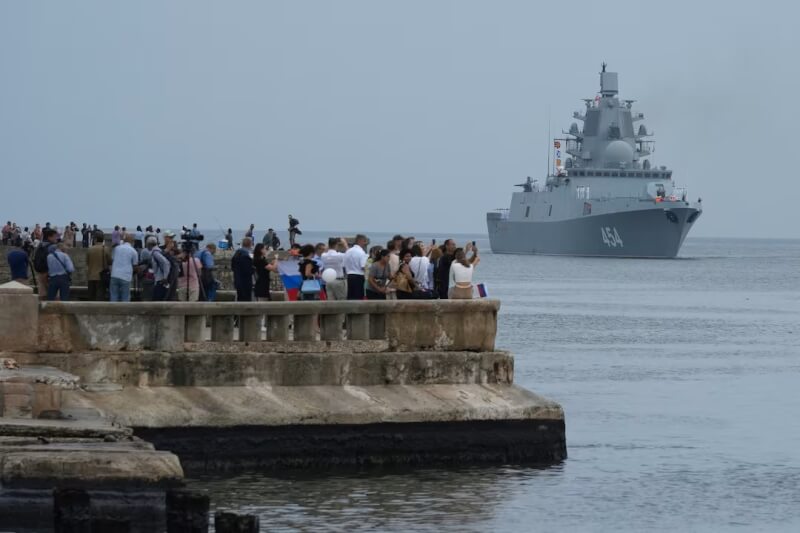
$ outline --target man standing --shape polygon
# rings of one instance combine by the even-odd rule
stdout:
[[[233,256],[231,262],[231,267],[233,274],[235,287],[237,294],[237,301],[252,301],[253,289],[253,259],[251,255],[250,249],[252,245],[252,239],[246,236],[242,241],[242,246]]]
[[[19,246],[15,246],[7,255],[7,259],[9,266],[12,280],[25,285],[29,285],[29,263],[28,254]]]
[[[138,253],[131,245],[134,239],[132,235],[126,234],[122,243],[114,249],[112,256],[112,263],[110,285],[110,302],[130,302],[130,286],[134,270],[138,263]]]
[[[368,240],[366,236],[360,234],[355,237],[355,245],[346,251],[343,262],[343,267],[347,275],[347,300],[364,300],[365,270],[367,259],[367,255],[365,250]]]
[[[55,302],[57,294],[60,298],[60,302],[69,301],[70,297],[71,274],[74,272],[74,266],[70,257],[63,250],[64,244],[51,244],[47,255],[48,275],[48,280],[47,299]]]
[[[112,245],[113,247],[118,246],[121,242],[121,235],[120,228],[117,224],[112,232],[111,239]]]
[[[56,244],[57,240],[57,236],[56,231],[50,228],[45,228],[42,234],[42,240],[34,253],[34,259],[33,259],[36,283],[40,301],[44,301],[47,297],[48,291],[48,259],[49,247]]]
[[[438,290],[440,299],[447,299],[448,295],[450,276],[450,272],[451,264],[453,260],[456,247],[455,243],[453,239],[447,239],[442,247],[443,254],[439,261],[438,268],[436,272]]]
[[[266,248],[272,248],[275,235],[273,228],[268,228],[268,229],[263,238],[262,242]]]
[[[147,241],[147,245],[150,250],[150,268],[153,274],[153,290],[152,297],[153,301],[163,301],[167,300],[170,290],[170,284],[171,264],[157,244],[157,239],[152,237]]]
[[[90,239],[90,235],[91,231],[87,224],[88,223],[83,223],[81,230],[82,244],[83,248],[89,248]]]
[[[203,287],[203,292],[205,296],[205,300],[210,302],[215,301],[217,286],[217,282],[214,276],[215,265],[214,260],[214,255],[216,251],[216,244],[210,243],[199,253],[198,257],[200,260],[202,268],[201,273],[201,283]]]
[[[333,269],[336,273],[336,279],[326,283],[326,295],[328,300],[332,301],[347,300],[347,285],[343,268],[343,263],[347,246],[346,240],[339,238],[329,238],[329,250],[322,254],[321,258],[325,269]]]
[[[102,301],[106,299],[106,287],[103,272],[108,270],[111,263],[111,255],[109,249],[104,246],[104,236],[100,231],[94,234],[94,243],[87,252],[87,275],[88,295],[90,301]],[[106,281],[108,278],[106,273]]]

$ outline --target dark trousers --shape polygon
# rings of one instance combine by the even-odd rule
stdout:
[[[347,300],[363,300],[365,295],[364,293],[365,275],[348,274],[347,279],[348,282],[347,287]]]
[[[107,301],[106,293],[103,282],[100,280],[88,280],[87,284],[88,286],[88,297],[89,301]]]
[[[252,286],[248,286],[246,287],[236,288],[237,296],[237,301],[252,301]]]
[[[152,297],[152,301],[166,301],[169,293],[169,287],[165,286],[164,282],[156,282],[153,288]]]
[[[366,292],[366,296],[368,300],[386,300],[386,294],[377,292],[369,289],[367,289]]]
[[[57,275],[55,276],[50,276],[48,281],[47,298],[50,301],[55,301],[57,293],[60,297],[60,301],[69,301],[70,297],[70,280],[68,275]]]

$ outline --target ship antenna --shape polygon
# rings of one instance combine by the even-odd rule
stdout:
[[[550,173],[550,160],[551,150],[550,143],[552,142],[551,138],[551,107],[549,104],[548,109],[548,123],[547,144],[547,165],[545,177],[549,177]]]

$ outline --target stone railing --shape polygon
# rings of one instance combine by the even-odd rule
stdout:
[[[144,350],[177,352],[184,351],[326,352],[331,351],[494,351],[499,302],[494,300],[435,301],[242,302],[200,303],[170,302],[138,303],[74,302],[47,302],[39,305],[36,344],[38,352],[119,351]]]

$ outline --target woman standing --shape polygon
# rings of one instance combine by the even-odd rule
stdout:
[[[256,280],[254,290],[256,301],[271,301],[270,282],[270,272],[276,271],[276,265],[267,261],[267,247],[262,243],[258,243],[255,248],[253,264],[256,276]]]
[[[318,288],[319,267],[313,258],[315,251],[314,245],[308,244],[301,247],[299,252],[302,258],[299,265],[299,268],[303,281],[301,288],[301,300],[319,300],[319,290],[313,291],[304,288],[314,283],[308,283],[316,280]]]
[[[199,300],[199,291],[200,285],[199,281],[202,264],[200,260],[188,252],[183,252],[183,256],[181,264],[181,272],[177,279],[177,300],[195,302]]]
[[[448,295],[450,299],[472,299],[473,295],[473,288],[472,281],[475,268],[480,261],[476,247],[474,247],[472,256],[468,261],[464,248],[458,248],[455,250],[453,263],[451,265],[451,287]],[[467,244],[468,251],[471,244]]]
[[[412,251],[405,249],[400,252],[400,261],[398,270],[393,279],[393,284],[396,291],[396,296],[398,300],[403,299],[413,299],[414,282],[413,275],[410,269],[409,264],[412,258]]]

